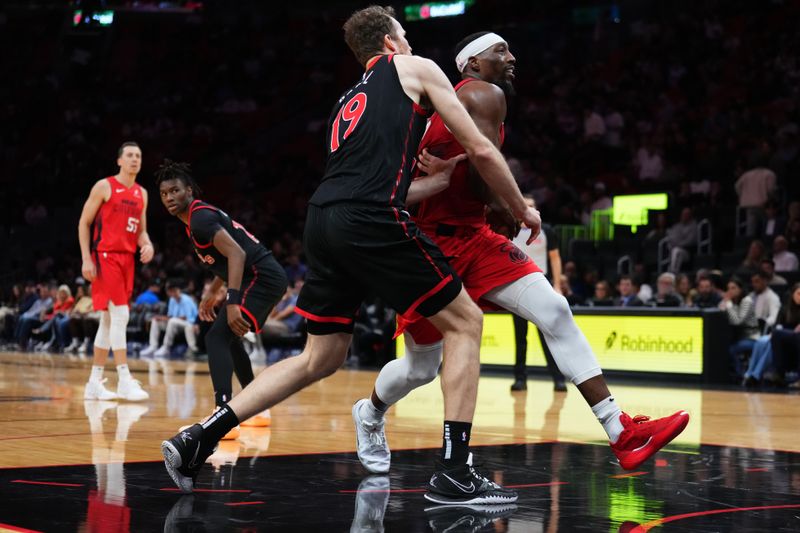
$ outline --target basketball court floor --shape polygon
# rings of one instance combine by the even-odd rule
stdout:
[[[438,382],[416,391],[391,411],[387,423],[388,440],[394,451],[391,474],[371,477],[357,461],[350,409],[354,401],[370,393],[375,372],[343,370],[273,408],[271,428],[242,428],[240,440],[223,442],[199,477],[195,495],[180,495],[163,468],[160,441],[212,411],[213,397],[206,363],[131,361],[132,370],[152,396],[143,403],[84,401],[82,395],[90,361],[59,356],[0,353],[0,531],[218,531],[557,532],[800,532],[800,395],[612,383],[612,390],[627,413],[662,416],[685,408],[693,418],[683,435],[635,472],[622,471],[604,440],[604,434],[574,387],[566,393],[555,393],[549,380],[531,379],[527,393],[510,393],[511,377],[482,377],[473,435],[475,461],[488,476],[520,492],[517,505],[491,509],[433,507],[422,497],[441,439],[442,400]],[[109,365],[110,386],[115,387],[116,375]]]

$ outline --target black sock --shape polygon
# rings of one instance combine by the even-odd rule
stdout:
[[[455,468],[460,466],[466,464],[469,453],[469,443],[472,424],[467,422],[453,421],[449,421],[445,420],[443,430],[443,443],[441,459],[442,464],[448,469]]]
[[[228,401],[230,401],[232,397],[232,392],[229,390],[225,391],[215,391],[215,405],[220,408],[226,405]]]
[[[210,418],[201,424],[204,430],[201,437],[201,445],[213,447],[226,433],[239,424],[239,420],[231,408],[225,403],[219,410],[212,414]]]

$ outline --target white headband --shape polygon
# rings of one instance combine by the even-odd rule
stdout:
[[[478,55],[496,44],[507,42],[501,37],[494,33],[488,33],[467,44],[457,55],[455,61],[459,72],[463,72],[467,65],[469,58]]]

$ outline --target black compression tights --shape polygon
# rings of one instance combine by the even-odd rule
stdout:
[[[206,336],[206,344],[209,360],[209,368],[215,393],[215,400],[217,407],[227,403],[232,398],[232,376],[235,371],[238,380],[243,388],[253,381],[254,377],[250,359],[242,344],[242,340],[233,333],[227,322],[226,308],[224,305],[220,310],[214,323]]]

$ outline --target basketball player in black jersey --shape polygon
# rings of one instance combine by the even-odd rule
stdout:
[[[346,42],[366,70],[360,80],[339,98],[332,112],[327,135],[328,157],[324,178],[310,201],[304,235],[305,250],[310,269],[295,310],[308,319],[308,342],[302,354],[268,367],[255,381],[209,419],[182,432],[161,445],[168,471],[180,489],[190,493],[201,466],[221,436],[241,420],[277,403],[314,382],[335,372],[344,362],[352,336],[354,316],[366,294],[375,293],[405,317],[425,316],[443,333],[445,349],[442,376],[445,410],[442,451],[437,470],[429,482],[426,499],[441,504],[500,504],[516,502],[517,494],[480,475],[472,466],[468,446],[477,393],[482,315],[435,244],[415,227],[404,208],[418,146],[429,114],[437,110],[482,176],[511,209],[514,215],[532,229],[531,240],[536,237],[541,222],[538,212],[526,204],[503,157],[490,140],[481,134],[459,101],[450,82],[438,66],[430,60],[414,56],[392,9],[373,6],[354,13],[344,25]]]
[[[189,165],[166,160],[155,173],[161,201],[170,214],[180,219],[186,226],[186,232],[198,257],[215,275],[212,285],[199,307],[199,315],[202,320],[215,321],[206,336],[206,344],[209,355],[209,367],[215,392],[216,407],[223,407],[232,397],[232,375],[234,370],[243,389],[254,379],[250,360],[239,338],[252,329],[257,333],[271,310],[284,294],[288,283],[284,270],[265,247],[241,225],[220,209],[196,199],[199,190],[191,175]],[[227,303],[215,314],[214,307],[219,289],[227,282]]]

